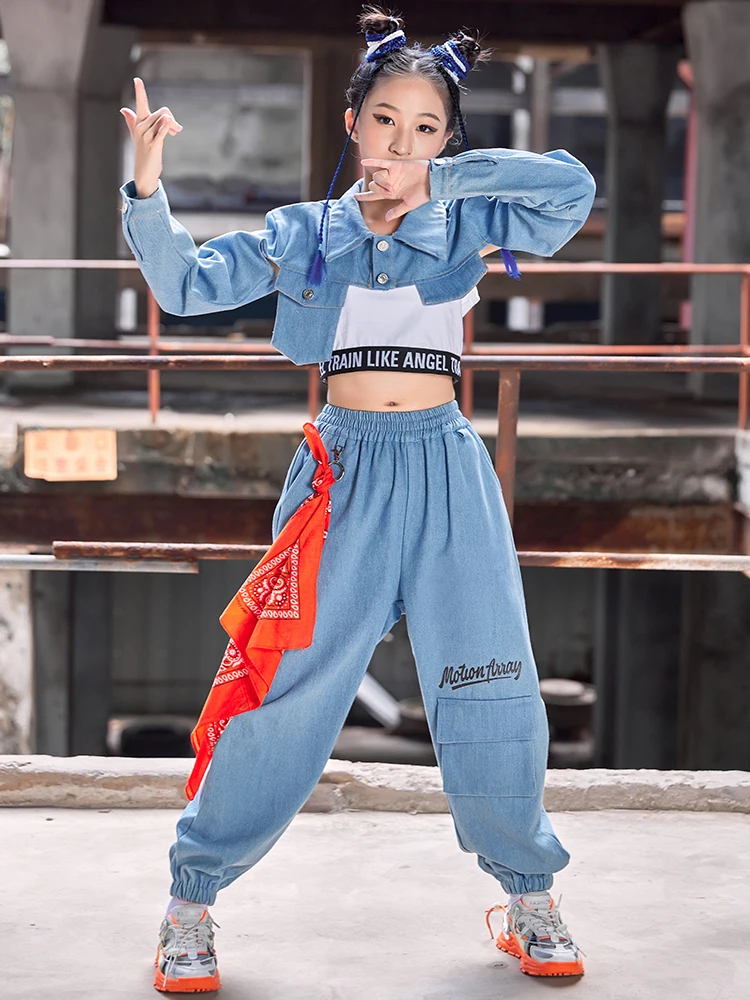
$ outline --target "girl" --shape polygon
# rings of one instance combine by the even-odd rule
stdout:
[[[368,47],[347,91],[346,139],[358,144],[365,174],[340,199],[322,201],[283,206],[268,213],[264,231],[228,233],[197,247],[171,213],[160,178],[163,141],[182,129],[167,107],[150,113],[143,83],[136,78],[136,110],[122,109],[135,145],[135,179],[122,187],[124,235],[162,309],[183,315],[227,309],[278,290],[273,344],[296,364],[318,363],[328,386],[327,401],[293,457],[273,519],[273,545],[220,618],[231,639],[195,733],[196,763],[170,855],[172,899],[161,927],[154,984],[159,991],[187,992],[219,988],[211,906],[218,892],[258,862],[280,837],[314,789],[377,644],[405,613],[422,694],[459,846],[510,894],[496,945],[521,959],[521,971],[534,975],[581,975],[584,963],[548,890],[570,856],[555,834],[542,803],[549,733],[530,641],[519,567],[503,497],[489,453],[455,398],[463,342],[462,316],[478,298],[475,286],[486,269],[482,256],[501,248],[509,275],[518,276],[510,248],[551,256],[584,224],[594,196],[593,178],[579,161],[562,149],[542,155],[504,149],[469,150],[460,105],[460,82],[487,53],[463,30],[428,50],[406,43],[402,18],[369,4],[359,19]],[[467,149],[452,158],[438,156],[459,135]]]

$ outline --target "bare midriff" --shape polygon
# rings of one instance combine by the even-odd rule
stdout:
[[[348,372],[327,376],[327,402],[343,408],[362,410],[412,410],[425,409],[443,404],[456,398],[452,378],[445,375],[384,371],[380,372]]]

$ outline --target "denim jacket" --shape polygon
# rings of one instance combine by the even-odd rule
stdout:
[[[228,232],[197,246],[187,230],[172,216],[162,181],[151,197],[138,199],[132,179],[121,187],[123,233],[160,307],[173,315],[194,315],[230,309],[279,291],[271,344],[297,366],[330,360],[339,316],[349,285],[386,290],[413,284],[426,305],[464,297],[488,270],[479,252],[489,245],[551,257],[580,229],[590,212],[596,185],[587,167],[564,149],[540,154],[511,149],[471,149],[452,156],[429,159],[429,201],[402,216],[398,229],[390,235],[376,234],[366,226],[355,193],[363,190],[361,177],[339,199],[330,200],[323,235],[326,276],[322,284],[311,287],[306,277],[315,255],[324,200],[278,206],[266,214],[264,230]]]

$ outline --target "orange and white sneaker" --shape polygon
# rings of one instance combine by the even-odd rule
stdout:
[[[153,986],[161,992],[180,992],[189,993],[215,991],[221,986],[214,943],[214,922],[206,906],[194,903],[176,904],[162,921],[155,963],[156,969]]]
[[[512,905],[497,904],[486,911],[486,924],[499,949],[520,959],[520,970],[526,974],[538,976],[567,976],[582,975],[584,971],[581,949],[574,943],[559,913],[559,900],[556,904],[547,890],[525,893]],[[496,938],[490,922],[490,913],[502,910],[504,916],[502,929]]]

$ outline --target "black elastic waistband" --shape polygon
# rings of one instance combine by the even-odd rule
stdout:
[[[452,377],[455,382],[461,377],[460,356],[448,351],[424,348],[380,346],[367,346],[333,350],[330,360],[319,363],[321,379],[326,380],[328,375],[356,371],[399,371],[426,374],[440,374]]]

